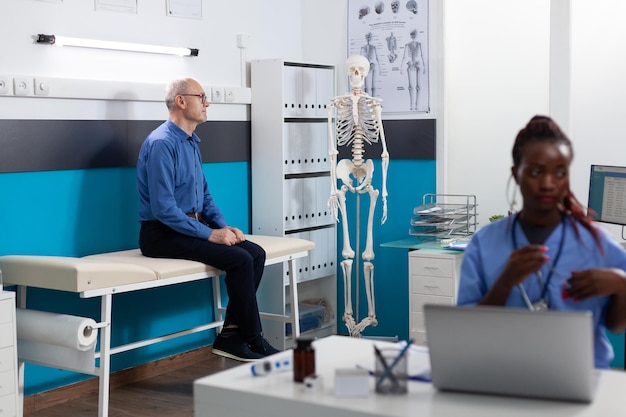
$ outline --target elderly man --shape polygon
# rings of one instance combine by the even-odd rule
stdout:
[[[213,346],[214,354],[242,361],[254,361],[277,352],[263,337],[256,296],[256,291],[260,283],[264,269],[265,253],[261,247],[246,240],[241,230],[229,226],[209,192],[207,181],[203,173],[199,145],[200,139],[194,132],[197,126],[207,120],[206,111],[210,104],[202,87],[195,79],[186,78],[172,81],[167,87],[165,103],[169,111],[169,119],[149,134],[141,148],[137,165],[137,186],[139,197],[139,219],[141,223],[139,242],[142,253],[148,257],[189,259],[211,265],[226,272],[225,281],[229,298],[222,332],[217,337]]]

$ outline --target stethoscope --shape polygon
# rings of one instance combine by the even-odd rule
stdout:
[[[530,311],[540,311],[549,309],[547,298],[547,291],[558,261],[561,255],[564,244],[566,231],[565,222],[565,216],[563,216],[561,223],[563,227],[560,241],[556,256],[549,271],[545,284],[543,282],[543,274],[541,270],[537,271],[536,273],[541,290],[541,295],[539,300],[534,303],[531,302],[525,289],[522,282],[517,285],[521,293],[525,303]],[[512,223],[512,231],[511,236],[514,250],[518,249],[516,238],[516,225],[519,220],[519,214],[516,214]]]

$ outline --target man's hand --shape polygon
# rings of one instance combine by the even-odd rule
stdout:
[[[213,243],[226,245],[228,246],[232,246],[242,242],[246,239],[243,234],[239,229],[229,226],[219,229],[214,229],[209,237],[208,241]]]

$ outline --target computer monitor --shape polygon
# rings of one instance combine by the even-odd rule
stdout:
[[[602,165],[591,165],[588,206],[588,215],[595,220],[606,223],[621,225],[626,225],[626,167]]]

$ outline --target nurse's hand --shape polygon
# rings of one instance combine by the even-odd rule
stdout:
[[[605,296],[617,294],[626,294],[626,274],[623,270],[615,268],[599,268],[573,272],[571,277],[567,280],[563,295],[576,301],[585,299],[596,296]]]
[[[528,245],[512,252],[501,274],[493,285],[478,303],[481,305],[492,305],[501,306],[505,305],[507,299],[513,287],[525,281],[528,276],[538,271],[541,267],[550,258],[546,255],[547,247],[540,245]]]
[[[528,245],[512,252],[503,271],[498,279],[498,283],[510,288],[525,281],[529,275],[533,274],[540,270],[544,263],[549,260],[549,256],[546,255],[547,247],[542,245]]]

